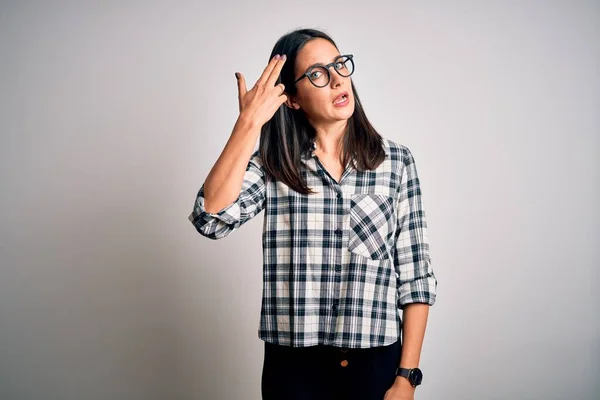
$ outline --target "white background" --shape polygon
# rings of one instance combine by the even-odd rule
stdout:
[[[8,400],[259,399],[263,344],[257,337],[262,283],[262,213],[224,240],[212,241],[199,235],[188,220],[197,192],[226,142],[238,113],[235,71],[244,73],[250,87],[258,78],[278,37],[301,26],[322,29],[336,40],[342,52],[356,55],[355,83],[369,118],[382,135],[410,147],[417,162],[428,220],[433,267],[439,282],[437,303],[431,308],[421,360],[425,378],[415,397],[419,400],[600,399],[599,242],[599,215],[600,5],[591,1],[239,1],[34,2],[14,0],[0,5],[0,162],[2,178],[0,205],[0,398]]]

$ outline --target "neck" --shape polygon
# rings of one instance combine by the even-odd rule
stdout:
[[[316,135],[314,141],[318,152],[324,155],[332,156],[336,156],[340,154],[343,145],[342,142],[347,125],[348,120],[343,120],[327,124],[315,125]]]

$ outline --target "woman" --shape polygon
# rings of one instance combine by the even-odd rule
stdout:
[[[368,121],[351,78],[355,68],[352,54],[340,54],[334,41],[326,33],[311,29],[300,29],[284,35],[274,46],[269,63],[254,87],[247,91],[244,75],[237,73],[240,113],[228,142],[199,191],[190,220],[201,234],[212,239],[219,239],[229,235],[264,209],[263,248],[263,292],[259,336],[265,343],[262,382],[262,399],[297,400],[341,399],[386,400],[413,399],[415,389],[423,375],[418,367],[429,307],[435,303],[437,281],[431,266],[425,216],[414,158],[407,147],[380,136]],[[254,151],[256,140],[260,137],[259,149]]]

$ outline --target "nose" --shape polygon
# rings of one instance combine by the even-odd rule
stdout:
[[[337,72],[333,66],[332,65],[329,69],[330,80],[330,84],[332,87],[336,87],[340,85],[344,78]]]

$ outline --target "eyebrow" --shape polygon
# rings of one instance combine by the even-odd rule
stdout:
[[[311,68],[317,66],[322,66],[326,64],[320,63],[314,63],[306,68],[305,71],[307,71]],[[334,61],[340,57],[341,57],[341,53],[337,55],[331,60],[332,62]]]

